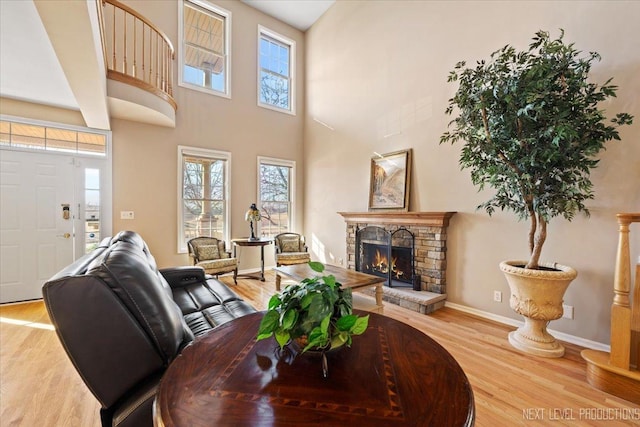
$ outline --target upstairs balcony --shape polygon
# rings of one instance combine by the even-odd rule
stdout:
[[[173,97],[173,83],[175,52],[171,42],[164,32],[143,16],[128,6],[115,0],[98,0],[98,17],[107,78],[107,99],[110,116],[135,121],[171,127],[175,127],[175,116],[177,105]]]

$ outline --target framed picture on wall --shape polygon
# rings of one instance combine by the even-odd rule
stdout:
[[[408,211],[409,207],[409,200],[411,169],[411,162],[412,150],[408,149],[382,155],[376,153],[371,159],[369,203],[369,210],[391,210]]]

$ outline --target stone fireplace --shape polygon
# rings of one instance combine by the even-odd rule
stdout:
[[[424,313],[428,313],[444,305],[446,297],[446,277],[447,229],[451,218],[456,212],[372,212],[338,212],[345,219],[347,230],[347,268],[361,271],[375,274],[359,264],[366,251],[372,251],[375,260],[375,249],[380,254],[377,268],[388,273],[389,268],[393,269],[393,247],[408,248],[407,239],[410,234],[413,239],[412,254],[412,267],[402,267],[411,271],[412,277],[409,283],[393,282],[391,287],[384,286],[384,300]],[[364,239],[357,237],[362,230],[374,231],[380,236],[388,235],[390,244],[386,247],[384,244],[374,243],[373,232],[367,233]],[[400,230],[406,230],[409,234],[401,234],[402,239],[392,239],[390,235]],[[374,247],[364,247],[362,240]],[[399,240],[405,242],[398,245]],[[380,242],[387,242],[383,238]]]

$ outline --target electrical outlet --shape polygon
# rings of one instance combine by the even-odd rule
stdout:
[[[565,305],[563,303],[563,318],[572,319],[574,319],[574,308],[573,306]]]
[[[493,298],[494,302],[502,302],[502,292],[500,291],[494,291],[494,295]]]
[[[134,211],[121,211],[120,214],[120,218],[124,220],[130,220],[134,219]]]

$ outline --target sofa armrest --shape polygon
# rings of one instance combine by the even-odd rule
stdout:
[[[191,284],[205,281],[205,273],[202,267],[181,266],[183,267],[174,267],[162,269],[159,270],[162,275],[168,283],[171,288],[177,288],[186,286]]]

